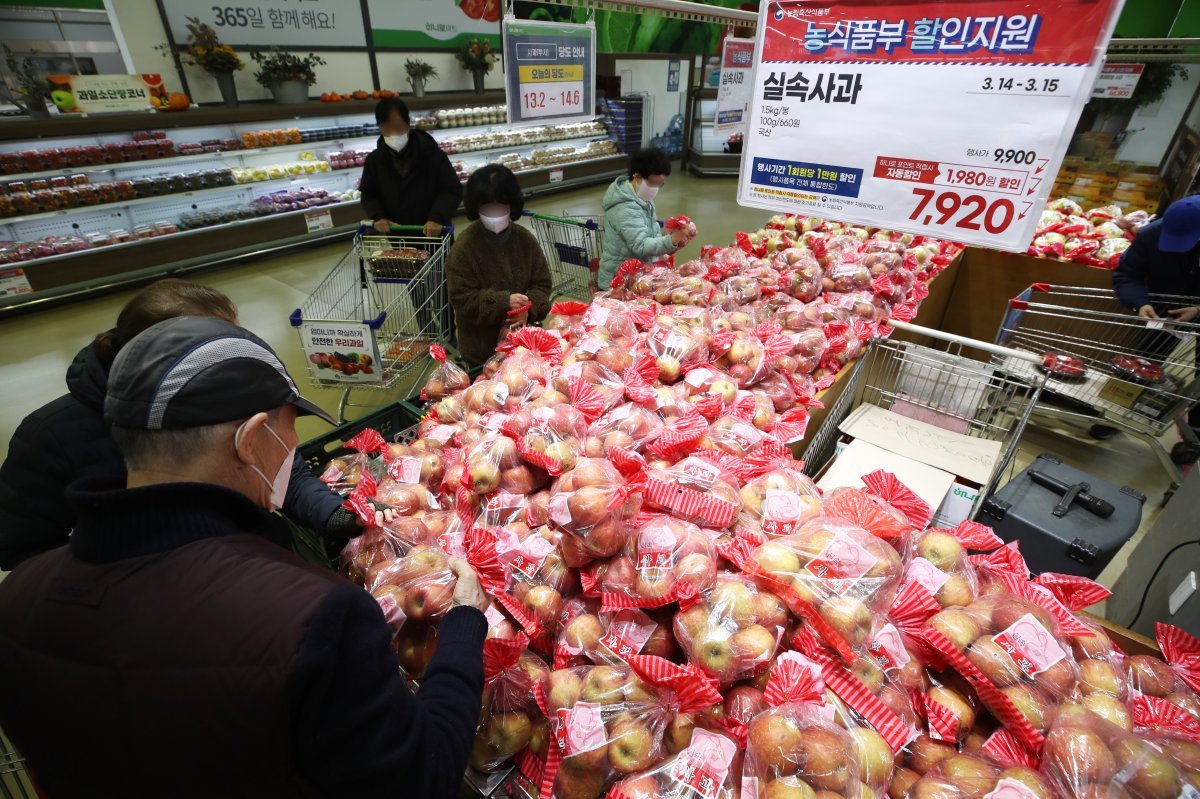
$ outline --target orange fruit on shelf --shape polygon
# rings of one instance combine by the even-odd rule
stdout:
[[[185,94],[181,92],[172,92],[168,94],[166,104],[163,110],[172,111],[183,111],[188,109],[191,104],[190,98]]]
[[[320,101],[325,102],[329,102],[330,98],[328,92],[323,92],[320,96]]]
[[[373,99],[377,99],[375,100],[381,99],[381,91],[379,90],[374,90],[371,95]]]

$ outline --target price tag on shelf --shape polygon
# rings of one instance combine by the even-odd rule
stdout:
[[[328,209],[323,209],[305,212],[304,216],[307,232],[312,233],[332,229],[333,223],[331,213]]]
[[[555,183],[562,182],[564,175],[564,171],[561,169],[553,169],[549,171],[549,183]]]
[[[1129,99],[1139,82],[1146,65],[1138,63],[1106,64],[1101,71],[1092,89],[1092,97],[1115,99]]]
[[[760,5],[749,116],[739,182],[739,203],[746,206],[850,221],[1017,252],[1026,250],[1084,104],[1089,98],[1123,0],[1064,0],[1051,4],[1031,4],[1026,0],[891,0],[869,4],[847,0],[769,0]]]
[[[23,269],[19,268],[0,270],[0,297],[4,297],[19,294],[31,293],[32,289]]]
[[[520,20],[510,17],[504,19],[503,33],[508,121],[513,124],[554,123],[592,120],[595,109],[595,31],[592,25]]]

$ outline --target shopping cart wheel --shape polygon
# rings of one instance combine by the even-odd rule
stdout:
[[[1172,482],[1169,487],[1164,493],[1160,506],[1161,507],[1165,507],[1173,497],[1180,486],[1180,483]]]
[[[1108,440],[1118,435],[1120,431],[1116,428],[1109,426],[1096,424],[1091,426],[1088,431],[1090,436],[1100,441]]]
[[[1180,441],[1173,446],[1170,452],[1171,460],[1178,465],[1185,465],[1195,463],[1200,457],[1200,445],[1190,444],[1184,441]]]

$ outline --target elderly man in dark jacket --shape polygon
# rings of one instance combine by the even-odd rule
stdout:
[[[453,797],[460,784],[477,725],[483,684],[482,648],[488,599],[465,561],[450,563],[458,578],[452,608],[439,626],[438,647],[415,696],[400,675],[383,612],[370,594],[331,571],[308,565],[257,535],[285,494],[296,444],[296,415],[324,413],[299,395],[284,367],[265,343],[235,325],[213,318],[183,317],[156,324],[123,348],[110,374],[104,413],[129,468],[124,482],[90,481],[72,487],[68,495],[79,516],[69,545],[30,559],[0,583],[0,684],[10,687],[0,704],[0,725],[25,756],[44,795],[52,797]]]
[[[233,301],[219,291],[183,280],[169,279],[157,282],[139,292],[124,306],[115,329],[102,334],[78,353],[66,373],[67,394],[34,411],[21,422],[10,441],[7,459],[0,466],[0,569],[11,570],[23,560],[67,543],[75,521],[75,507],[63,500],[65,487],[80,479],[105,476],[123,480],[126,466],[102,416],[109,369],[120,347],[147,327],[172,316],[191,315],[215,316],[236,323],[237,315]],[[342,508],[342,499],[310,472],[302,461],[296,461],[282,513],[298,525],[329,536],[335,545],[361,532],[355,516]],[[274,528],[274,538],[283,543],[290,532],[281,520]]]

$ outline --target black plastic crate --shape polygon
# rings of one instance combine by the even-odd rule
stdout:
[[[370,428],[377,430],[386,440],[391,441],[398,434],[410,430],[418,425],[423,415],[421,408],[409,401],[401,400],[381,408],[361,418],[343,424],[300,445],[296,452],[315,473],[320,474],[328,462],[335,458],[350,452],[343,444],[365,429]]]

